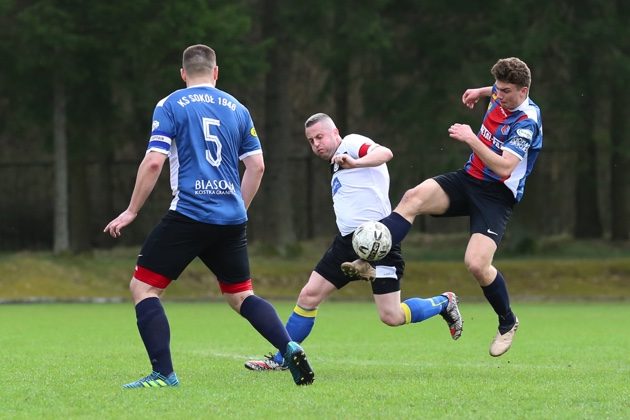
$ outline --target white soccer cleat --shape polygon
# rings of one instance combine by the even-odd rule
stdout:
[[[245,362],[244,367],[250,370],[259,371],[279,371],[286,370],[289,368],[280,363],[277,363],[274,359],[274,355],[270,353],[270,354],[263,356],[266,358],[263,360],[252,360]]]
[[[491,356],[496,357],[500,356],[505,353],[509,350],[511,346],[516,332],[518,328],[519,324],[518,318],[515,318],[516,320],[515,324],[509,331],[504,334],[497,333],[492,342],[490,347],[489,352]]]
[[[449,331],[453,340],[456,340],[460,338],[463,330],[463,320],[458,306],[459,300],[455,293],[451,292],[445,292],[441,295],[447,297],[448,303],[445,309],[440,314],[447,324],[449,328]]]
[[[341,269],[344,275],[351,280],[355,280],[374,281],[376,277],[376,272],[375,268],[370,265],[367,261],[360,259],[350,262],[345,262],[341,264]]]

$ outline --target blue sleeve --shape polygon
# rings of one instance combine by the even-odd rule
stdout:
[[[152,128],[147,151],[155,151],[167,154],[170,150],[172,142],[176,135],[176,129],[172,115],[168,110],[166,101],[160,101],[156,107],[153,114]]]
[[[509,135],[502,148],[503,149],[508,149],[522,158],[524,158],[532,144],[533,139],[538,136],[538,125],[531,118],[527,118],[518,122],[512,127]]]
[[[242,121],[241,126],[242,141],[239,150],[239,156],[245,156],[262,149],[253,121],[248,110],[244,106],[240,112],[239,119]]]

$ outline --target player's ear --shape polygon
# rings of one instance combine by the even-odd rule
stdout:
[[[183,81],[186,82],[186,73],[184,69],[182,68],[180,68],[180,75]]]
[[[219,68],[218,66],[215,66],[213,70],[213,77],[215,81],[218,80]]]

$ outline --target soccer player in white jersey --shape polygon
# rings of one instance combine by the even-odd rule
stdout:
[[[520,321],[511,309],[509,296],[504,276],[493,265],[494,255],[501,241],[514,206],[522,199],[526,180],[532,170],[543,144],[543,131],[540,108],[530,99],[531,71],[525,63],[515,56],[498,60],[490,70],[496,82],[491,86],[469,89],[461,96],[463,104],[471,109],[483,97],[490,97],[490,102],[478,133],[474,133],[469,125],[455,123],[447,130],[451,138],[468,146],[472,151],[468,161],[462,169],[425,180],[417,186],[407,191],[393,213],[381,221],[389,228],[394,243],[401,241],[409,230],[416,216],[424,214],[446,217],[468,216],[470,223],[470,237],[464,257],[466,267],[480,285],[484,295],[498,316],[499,326],[489,348],[490,356],[499,357],[510,349]],[[361,266],[355,267],[355,273],[370,275],[370,266],[361,261]]]
[[[145,156],[139,167],[135,185],[128,208],[106,226],[104,231],[116,238],[121,235],[121,230],[133,221],[153,189],[166,159],[170,159],[171,185],[173,196],[169,211],[146,239],[138,258],[130,288],[136,312],[137,325],[152,366],[152,374],[123,386],[127,388],[143,388],[177,386],[179,381],[174,371],[170,349],[170,327],[160,299],[164,291],[196,256],[216,275],[222,294],[230,306],[248,321],[256,330],[285,356],[294,381],[298,386],[313,383],[314,375],[302,348],[291,339],[272,305],[254,294],[250,273],[246,235],[247,209],[258,190],[265,169],[261,146],[248,110],[229,94],[216,88],[218,69],[214,50],[204,45],[194,45],[185,49],[180,74],[187,87],[176,91],[159,101],[154,111],[151,136]],[[239,173],[239,161],[243,162],[245,169],[241,180]]]
[[[305,123],[305,134],[313,153],[330,163],[332,175],[331,183],[333,204],[338,230],[332,243],[312,272],[308,281],[299,294],[296,305],[287,322],[286,327],[292,339],[300,344],[309,335],[314,325],[319,305],[334,291],[342,288],[352,280],[342,272],[341,265],[344,261],[354,260],[358,258],[352,247],[352,233],[363,222],[380,219],[392,212],[389,197],[389,175],[386,163],[393,157],[391,150],[362,135],[350,134],[342,139],[332,119],[327,114],[319,113],[308,118]],[[404,263],[399,242],[385,259],[376,262],[376,275],[370,280],[373,296],[380,318],[385,325],[396,326],[420,322],[439,314],[447,321],[452,339],[457,340],[462,332],[462,320],[458,307],[458,297],[451,291],[427,299],[415,297],[407,299],[401,303],[400,285],[404,270]],[[246,368],[259,371],[285,369],[282,353],[267,355],[264,360],[252,360],[245,363]]]

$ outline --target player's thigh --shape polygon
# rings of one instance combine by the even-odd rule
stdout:
[[[337,234],[331,244],[315,267],[314,271],[334,285],[335,288],[340,289],[347,285],[350,281],[341,270],[341,263],[355,260],[357,256],[352,247],[352,234],[344,236]]]
[[[297,305],[305,309],[314,309],[322,302],[333,292],[338,289],[334,285],[320,274],[314,271],[311,274],[307,283],[302,289],[298,297]]]
[[[415,215],[424,214],[431,214],[438,215],[443,213],[449,208],[449,197],[438,183],[433,179],[428,179],[405,193],[402,200],[395,210],[401,214],[405,215],[411,213]]]
[[[174,212],[169,212],[150,233],[145,240],[137,259],[137,267],[135,275],[139,280],[144,281],[139,272],[162,276],[169,280],[176,280],[185,268],[198,254],[202,248],[204,239],[199,233],[203,225]]]
[[[202,261],[215,275],[220,283],[231,285],[241,283],[251,279],[248,251],[246,229],[246,225],[227,225],[225,226],[215,226],[212,233],[213,239],[199,255],[199,257]]]

